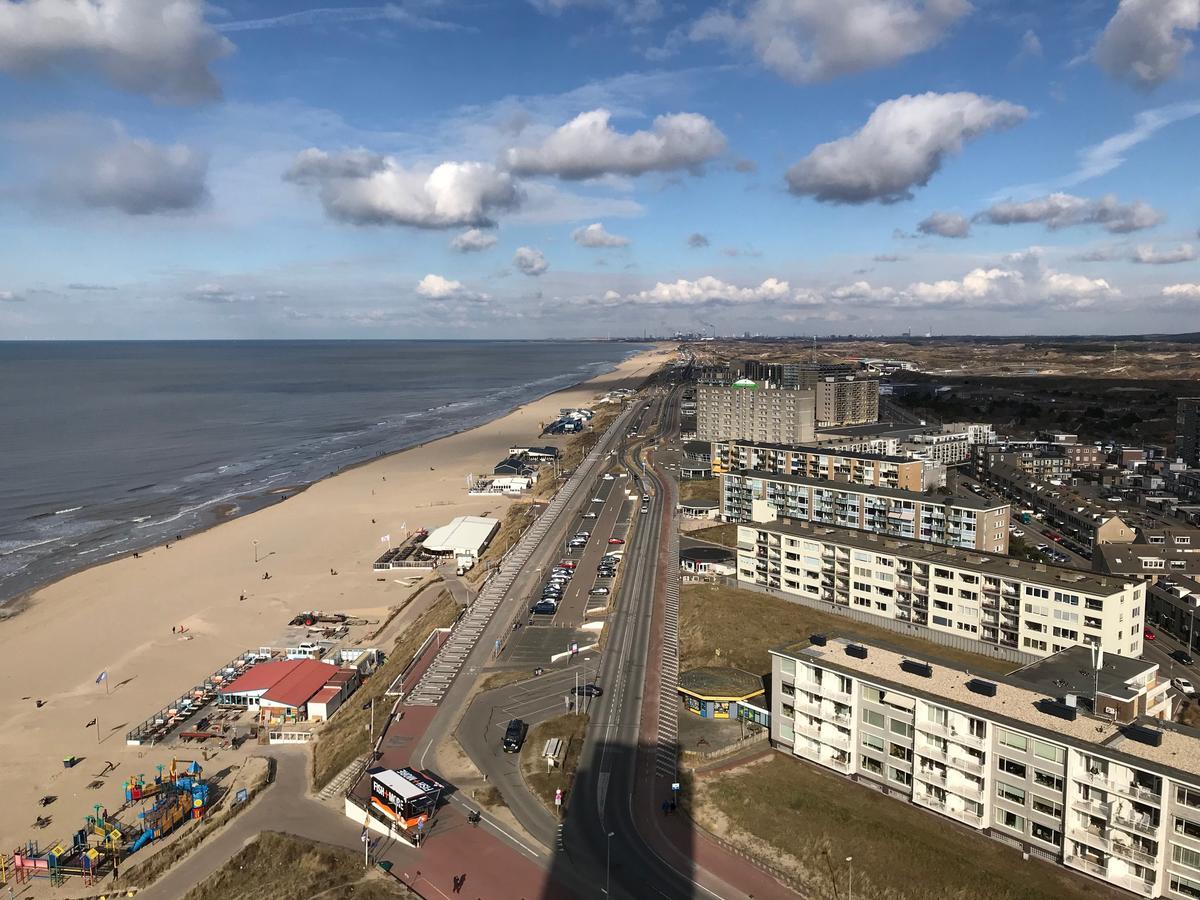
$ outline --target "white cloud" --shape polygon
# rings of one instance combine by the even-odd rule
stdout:
[[[1133,128],[1110,137],[1083,150],[1080,154],[1079,168],[1061,183],[1070,186],[1106,174],[1125,162],[1125,154],[1131,149],[1149,139],[1161,129],[1173,123],[1200,115],[1200,102],[1177,103],[1141,112],[1135,116]]]
[[[233,50],[233,45],[204,22],[204,0],[1,0],[0,5],[0,71],[25,75],[56,70],[76,70],[85,74],[97,72],[118,88],[170,102],[193,103],[217,99],[222,91],[209,66]]]
[[[1179,299],[1194,300],[1200,300],[1200,283],[1181,283],[1165,286],[1161,290],[1161,294],[1166,297]]]
[[[736,48],[748,47],[765,67],[796,83],[807,83],[888,65],[939,44],[949,28],[972,8],[966,0],[808,0],[751,0],[743,17],[728,9],[709,11],[690,27],[692,40],[718,40]]]
[[[549,267],[543,253],[539,250],[523,246],[518,248],[514,256],[514,264],[519,271],[530,276],[539,276],[546,272]]]
[[[594,9],[607,11],[626,24],[639,25],[654,21],[662,16],[663,8],[660,0],[529,0],[531,6],[543,14],[558,15],[572,9]]]
[[[217,30],[226,33],[295,27],[314,27],[380,21],[395,25],[401,25],[420,30],[436,30],[445,31],[460,30],[460,26],[453,23],[424,17],[393,4],[368,7],[337,7],[317,8],[263,18],[225,22],[217,26]]]
[[[97,208],[114,208],[131,215],[142,215],[191,211],[205,204],[209,196],[206,184],[208,158],[206,154],[182,145],[161,146],[146,140],[121,137],[112,143],[81,151],[57,172],[46,188],[52,195],[67,201]]]
[[[238,292],[219,283],[206,283],[197,286],[188,293],[188,298],[197,301],[217,305],[245,303],[253,302],[256,298],[254,294]]]
[[[1018,58],[1041,58],[1043,55],[1043,48],[1040,40],[1037,34],[1030,28],[1022,36]]]
[[[788,186],[793,194],[814,196],[818,201],[839,203],[894,202],[911,198],[913,188],[925,185],[941,165],[946,155],[957,154],[965,143],[991,130],[1012,127],[1027,117],[1024,107],[967,92],[944,94],[905,95],[878,105],[864,126],[854,134],[819,146],[787,171]]]
[[[1139,201],[1129,204],[1120,204],[1114,194],[1092,199],[1058,192],[1026,201],[1004,201],[993,205],[976,216],[976,220],[999,225],[1041,223],[1051,230],[1084,225],[1098,225],[1112,233],[1127,233],[1152,227],[1163,221],[1164,216],[1145,202]]]
[[[21,302],[25,300],[24,296],[9,290],[0,290],[0,302]]]
[[[1181,61],[1192,49],[1193,44],[1186,34],[1200,28],[1200,0],[1122,0],[1117,10],[1105,29],[1093,50],[1092,56],[1097,65],[1114,78],[1127,81],[1136,87],[1146,90],[1152,89],[1176,74]]]
[[[577,229],[572,233],[573,240],[581,246],[589,248],[616,248],[628,246],[631,242],[628,237],[612,234],[606,231],[601,223],[597,222]]]
[[[483,301],[489,299],[489,295],[470,291],[460,282],[431,273],[424,276],[418,283],[415,288],[416,293],[422,297],[433,300],[454,300]]]
[[[469,226],[475,227],[492,225],[494,213],[517,208],[521,198],[518,187],[510,175],[489,164],[477,162],[444,162],[430,169],[406,168],[393,157],[360,150],[332,154],[311,147],[300,153],[284,177],[289,181],[316,188],[326,214],[335,219],[355,224],[390,224],[432,229]]]
[[[462,253],[477,252],[485,250],[493,246],[498,242],[498,238],[492,233],[476,228],[471,228],[456,236],[451,242],[451,248]]]
[[[1160,249],[1151,245],[1140,245],[1133,249],[1130,259],[1133,263],[1156,265],[1167,265],[1193,261],[1198,258],[1194,245],[1184,243],[1172,248]]]
[[[920,222],[917,227],[918,231],[923,234],[940,236],[950,238],[964,238],[970,235],[970,224],[968,219],[960,214],[939,212],[935,211]]]
[[[680,279],[674,282],[658,282],[653,288],[629,295],[626,299],[642,303],[666,305],[694,305],[706,303],[720,303],[737,304],[767,301],[785,301],[801,299],[807,295],[802,292],[794,292],[787,281],[770,277],[755,287],[739,287],[712,276],[703,276],[694,280]]]
[[[687,245],[691,248],[701,248],[708,247],[710,244],[708,237],[701,233],[696,232],[688,236]]]
[[[610,126],[611,113],[606,109],[597,109],[582,114],[544,137],[537,146],[510,147],[504,155],[506,166],[517,175],[551,175],[566,179],[579,180],[615,174],[633,176],[653,171],[696,170],[704,163],[723,152],[726,145],[725,137],[710,119],[698,114],[682,113],[660,116],[654,120],[651,130],[622,135]]]

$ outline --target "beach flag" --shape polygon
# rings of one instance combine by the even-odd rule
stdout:
[[[103,671],[96,677],[95,683],[99,683],[106,682],[108,677],[107,671]]]
[[[380,537],[381,543],[390,544],[391,538],[390,534],[388,534]]]

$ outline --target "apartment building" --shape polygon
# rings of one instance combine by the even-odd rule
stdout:
[[[1196,634],[1197,614],[1200,610],[1200,579],[1176,574],[1158,579],[1148,586],[1147,621],[1155,626],[1172,634],[1187,648],[1190,644],[1189,652],[1200,652],[1200,641]]]
[[[1200,576],[1200,543],[1189,546],[1137,543],[1103,544],[1094,548],[1092,564],[1094,570],[1119,577],[1146,579],[1152,581],[1167,575]]]
[[[1105,653],[1097,666],[1087,648],[1076,647],[999,678],[981,678],[952,665],[906,656],[883,646],[815,635],[810,641],[772,651],[771,743],[780,751],[804,759],[1037,856],[1143,896],[1194,900],[1200,893],[1200,732],[1170,724],[1170,696],[1157,664]]]
[[[817,436],[820,443],[835,445],[840,449],[894,455],[901,455],[943,465],[956,465],[970,461],[973,445],[995,443],[997,439],[993,426],[982,423],[951,423],[938,426],[918,426],[881,423],[874,425],[822,428]]]
[[[793,522],[738,525],[738,582],[771,588],[782,593],[856,610],[881,618],[909,622],[937,631],[1042,657],[1079,643],[1100,646],[1107,652],[1138,656],[1142,650],[1147,585],[1142,581],[1116,578],[1080,570],[1027,562],[995,554],[961,550],[924,542],[893,539],[850,529]]]
[[[696,437],[701,440],[716,441],[733,438],[764,442],[798,444],[811,443],[815,435],[815,397],[813,391],[767,388],[747,379],[742,379],[730,385],[699,383],[696,387]]]
[[[857,484],[882,486],[918,492],[945,485],[945,466],[899,456],[838,450],[822,446],[804,446],[737,440],[713,441],[708,458],[714,474],[737,469],[751,469],[779,474],[796,475]]]
[[[852,375],[839,377],[825,377],[814,385],[817,427],[871,423],[878,420],[879,404],[879,381],[874,378]]]
[[[942,496],[878,486],[863,486],[801,476],[746,470],[721,474],[720,515],[726,523],[768,522],[783,519],[829,525],[969,549],[985,550],[1003,554],[1008,552],[1010,506],[979,497]]]
[[[1189,468],[1200,468],[1200,398],[1178,398],[1177,405],[1176,455],[1181,458]]]

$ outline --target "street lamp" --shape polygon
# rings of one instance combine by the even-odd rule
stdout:
[[[615,832],[607,832],[606,837],[606,879],[605,896],[609,895],[610,891],[611,852],[611,840]]]
[[[853,900],[853,874],[852,863],[853,857],[848,855],[845,859],[848,865],[848,900]]]

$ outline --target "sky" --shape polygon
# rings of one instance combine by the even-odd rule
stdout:
[[[726,334],[1108,334],[1200,331],[1200,51],[1200,0],[727,0],[397,0],[377,6],[262,0],[0,0],[0,339],[617,337],[692,331]]]

